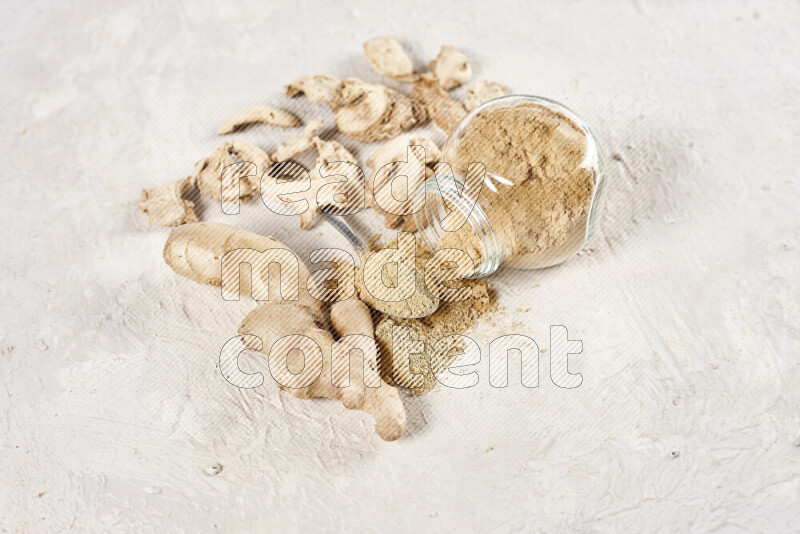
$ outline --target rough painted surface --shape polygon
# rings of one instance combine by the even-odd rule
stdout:
[[[0,527],[11,531],[244,530],[257,526],[292,531],[546,530],[789,531],[800,521],[800,188],[796,170],[800,133],[800,10],[794,2],[577,2],[464,4],[462,8],[311,2],[271,5],[265,2],[116,5],[78,0],[68,3],[31,1],[7,6],[0,46],[3,233],[0,348]],[[368,418],[329,402],[300,402],[269,387],[241,392],[226,384],[215,367],[218,352],[250,305],[225,303],[216,292],[176,278],[160,259],[167,230],[150,228],[135,206],[142,188],[184,177],[218,142],[213,132],[233,110],[255,103],[285,104],[280,86],[300,75],[325,72],[377,80],[360,52],[363,40],[392,31],[408,46],[419,70],[447,42],[472,56],[475,76],[562,101],[586,117],[610,153],[610,193],[601,236],[569,264],[537,273],[502,272],[495,280],[505,311],[473,334],[483,350],[480,386],[468,391],[440,390],[408,401],[410,435],[387,445],[374,436]],[[488,342],[503,333],[527,333],[547,349],[550,324],[564,324],[585,349],[570,364],[585,380],[576,390],[560,390],[550,382],[545,352],[539,389],[492,389],[488,383]],[[271,234],[305,252],[325,244],[346,245],[327,227],[305,234],[252,203],[235,224]],[[247,131],[247,138],[270,150],[288,135],[265,126]],[[308,121],[326,108],[300,105],[292,110]],[[217,207],[205,203],[200,218],[224,220]]]

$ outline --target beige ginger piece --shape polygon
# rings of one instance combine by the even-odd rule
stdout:
[[[396,440],[403,434],[406,422],[406,414],[397,389],[378,379],[377,387],[367,387],[363,377],[364,361],[359,350],[352,351],[349,355],[349,385],[342,387],[333,386],[334,378],[346,369],[335,368],[332,356],[333,337],[326,328],[324,319],[318,310],[295,302],[266,303],[258,307],[246,316],[239,329],[239,335],[256,335],[261,341],[260,345],[245,338],[245,346],[268,355],[272,374],[281,389],[300,399],[325,398],[339,400],[346,408],[364,411],[374,416],[376,433],[386,441]],[[369,310],[356,299],[352,299],[334,304],[331,310],[331,319],[340,336],[358,334],[374,337]],[[314,342],[322,354],[321,361],[312,357],[315,345],[302,341],[292,341],[285,336],[305,336]],[[375,360],[366,362],[372,371],[377,371]],[[314,382],[306,384],[307,376]]]
[[[341,81],[329,75],[303,76],[285,87],[288,96],[303,94],[311,101],[326,103],[335,114],[336,125],[340,132],[353,139],[365,142],[370,142],[394,137],[412,126],[423,124],[427,119],[425,107],[419,102],[379,84],[372,84],[356,78],[348,78]]]
[[[290,139],[278,145],[271,155],[272,162],[280,162],[287,161],[301,154],[313,146],[313,140],[323,123],[323,119],[318,117],[306,125],[301,135]]]
[[[164,247],[163,255],[166,263],[178,274],[199,283],[215,286],[221,286],[221,261],[226,252],[238,249],[254,249],[261,252],[271,249],[291,249],[281,242],[271,237],[248,232],[223,223],[211,222],[201,222],[182,225],[172,230]],[[320,309],[320,302],[312,297],[306,289],[306,282],[309,277],[309,272],[303,261],[298,261],[299,298],[298,302],[314,309]],[[253,272],[252,277],[240,276],[240,295],[250,295],[252,284],[263,282],[263,276],[269,273]],[[270,300],[281,300],[281,293],[276,291],[276,296],[270,295]],[[282,278],[291,274],[281,272]],[[276,284],[270,284],[276,289]]]
[[[291,113],[273,106],[267,105],[253,105],[241,110],[230,117],[221,125],[217,133],[218,135],[222,135],[230,133],[244,126],[256,123],[261,123],[285,127],[297,127],[303,124],[300,119]]]
[[[367,160],[367,165],[371,168],[374,179],[369,182],[373,185],[368,188],[368,198],[371,208],[383,217],[385,227],[391,229],[400,227],[405,231],[415,231],[416,227],[413,216],[406,217],[384,211],[374,198],[383,194],[390,194],[386,188],[391,187],[393,177],[397,175],[398,166],[379,172],[388,163],[408,161],[408,146],[418,145],[425,148],[425,165],[432,165],[441,160],[441,152],[437,145],[425,137],[404,134],[385,143],[372,154]],[[408,184],[409,195],[421,186],[421,181],[416,181]],[[432,170],[426,166],[424,180],[432,177]]]
[[[427,118],[427,113],[421,104],[408,97],[381,85],[368,83],[355,78],[344,79],[339,91],[343,104],[336,112],[336,126],[343,134],[359,141],[370,142],[394,137],[410,127],[424,123]]]
[[[507,94],[506,88],[498,83],[485,80],[477,80],[467,88],[464,103],[467,110],[469,111],[490,100],[504,96]]]
[[[413,69],[413,63],[400,43],[393,36],[378,36],[364,43],[363,47],[366,58],[374,70],[380,74],[398,81],[410,83],[418,80],[419,76]]]
[[[442,87],[436,77],[430,74],[423,74],[418,82],[411,91],[411,97],[424,104],[429,116],[437,126],[447,133],[451,133],[466,115],[466,110],[463,104],[451,98],[449,94]]]
[[[218,146],[212,155],[200,161],[195,164],[195,180],[201,193],[208,195],[214,200],[221,200],[222,171],[230,165],[241,162],[251,162],[257,167],[254,175],[241,178],[239,190],[239,198],[243,200],[248,199],[259,192],[260,177],[271,164],[270,156],[259,148],[247,141],[241,140],[227,141]]]
[[[434,75],[445,90],[449,90],[459,86],[471,79],[472,75],[472,69],[469,60],[467,56],[450,45],[443,45],[436,59],[430,62],[430,68]]]
[[[182,198],[182,194],[192,186],[192,177],[188,177],[173,183],[159,185],[142,191],[141,199],[138,206],[141,211],[146,214],[152,224],[164,226],[178,226],[183,224],[197,222],[197,217],[194,211],[194,203]]]
[[[314,136],[312,143],[318,153],[314,167],[309,172],[311,180],[311,188],[302,195],[308,201],[309,209],[300,215],[301,229],[305,230],[313,226],[316,220],[321,213],[320,206],[317,200],[317,192],[327,181],[320,175],[320,167],[328,163],[337,162],[344,162],[358,165],[357,159],[341,144],[332,140],[326,141]],[[348,182],[338,182],[336,190],[333,194],[346,193],[348,186],[353,186]]]
[[[315,102],[322,102],[326,104],[335,112],[341,104],[339,92],[341,80],[333,76],[326,74],[304,76],[285,86],[285,92],[287,96],[292,97],[302,94],[310,101]]]

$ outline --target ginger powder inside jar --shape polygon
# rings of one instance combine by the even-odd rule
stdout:
[[[493,100],[477,108],[464,119],[447,141],[442,160],[449,165],[438,165],[435,176],[425,183],[425,207],[417,216],[417,225],[427,246],[432,249],[456,249],[464,251],[472,258],[476,268],[473,277],[485,276],[495,271],[501,264],[519,268],[543,268],[563,262],[579,250],[594,233],[605,176],[600,148],[594,137],[580,118],[560,104],[543,98],[527,96],[510,96]],[[464,188],[468,170],[473,163],[482,163],[485,168],[484,180],[471,192]],[[463,223],[456,231],[445,231],[441,222],[450,214],[458,215]]]

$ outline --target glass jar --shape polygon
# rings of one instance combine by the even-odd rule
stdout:
[[[605,170],[600,146],[582,119],[561,104],[542,97],[514,95],[488,101],[468,114],[449,137],[434,175],[423,186],[425,201],[423,209],[415,215],[415,222],[425,244],[430,250],[457,248],[469,253],[476,265],[473,279],[494,273],[501,265],[524,269],[544,268],[563,262],[583,247],[596,231],[605,181]],[[466,187],[468,170],[476,187],[471,191]],[[472,162],[483,163],[485,175],[479,166],[468,166]],[[451,226],[454,219],[464,224]]]

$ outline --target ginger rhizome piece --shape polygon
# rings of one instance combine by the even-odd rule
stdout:
[[[298,127],[303,123],[293,114],[279,108],[268,105],[253,105],[241,110],[230,117],[221,125],[217,133],[219,135],[227,134],[248,125],[256,123],[260,123],[285,127]]]
[[[370,156],[366,162],[372,171],[370,177],[367,197],[373,210],[382,216],[386,228],[401,228],[407,231],[416,231],[413,216],[405,216],[389,212],[383,209],[376,200],[376,197],[381,198],[393,193],[391,189],[395,179],[405,166],[397,162],[407,162],[409,157],[408,150],[410,146],[422,146],[425,150],[425,158],[424,162],[426,166],[424,175],[419,173],[407,176],[407,195],[413,195],[419,190],[425,180],[432,176],[432,171],[429,166],[441,160],[441,152],[437,145],[425,137],[404,134],[385,143]],[[395,164],[387,167],[391,163]]]
[[[200,222],[176,227],[170,234],[164,248],[163,255],[166,263],[178,274],[199,283],[215,286],[222,286],[222,258],[228,252],[239,249],[253,249],[261,252],[273,249],[292,250],[287,246],[274,238],[245,231],[223,223],[209,222]],[[296,273],[291,270],[281,273],[281,279],[296,276],[299,281],[298,302],[316,309],[320,308],[320,303],[309,294],[306,288],[309,272],[304,263],[298,260]],[[253,268],[252,277],[240,276],[239,295],[251,294],[252,288],[258,286],[266,288],[267,272]],[[281,300],[281,293],[277,291],[269,296],[270,300]]]
[[[164,226],[178,226],[183,224],[197,222],[197,217],[194,211],[194,203],[182,198],[182,194],[192,186],[191,176],[176,182],[157,186],[143,190],[138,206],[141,211],[146,214],[152,224]]]
[[[195,180],[201,193],[208,195],[214,200],[221,200],[222,178],[223,169],[236,163],[245,162],[252,162],[256,168],[247,176],[242,176],[239,182],[239,196],[240,200],[246,200],[258,193],[259,189],[260,178],[264,171],[272,164],[268,154],[248,141],[240,139],[233,141],[227,141],[218,146],[213,154],[195,164]]]
[[[428,118],[423,104],[382,85],[369,83],[356,78],[348,78],[341,81],[329,75],[303,76],[285,87],[288,97],[303,94],[311,101],[326,103],[335,114],[336,126],[341,133],[353,139],[368,142],[391,138],[413,126],[423,124]]]
[[[472,76],[472,69],[469,60],[467,56],[450,45],[443,45],[436,59],[430,62],[430,69],[439,82],[443,89],[448,90],[455,88],[470,80]]]
[[[446,133],[451,133],[466,115],[466,110],[463,104],[451,98],[447,91],[443,89],[436,77],[430,74],[423,74],[410,93],[415,100],[423,103],[431,120]]]
[[[334,340],[325,326],[324,318],[317,310],[292,302],[262,304],[246,316],[239,329],[239,335],[256,335],[262,342],[260,351],[269,357],[270,369],[280,388],[300,399],[325,398],[339,400],[346,408],[363,411],[374,416],[376,433],[386,441],[398,440],[405,428],[406,414],[397,390],[379,378],[377,356],[371,318],[368,308],[355,298],[333,304],[330,317],[340,337],[351,335],[367,336],[359,341],[360,350],[351,350],[349,354],[337,354],[334,360],[332,351]],[[316,347],[305,340],[286,338],[286,336],[306,336],[315,342]],[[257,346],[245,342],[246,347],[257,350]],[[321,359],[313,357],[317,351],[321,351]],[[334,383],[347,383],[345,387],[337,387]],[[306,386],[306,376],[314,381]],[[349,371],[349,381],[342,380]],[[303,371],[299,374],[294,374],[299,369]]]
[[[282,162],[290,160],[305,152],[313,146],[313,140],[323,123],[323,119],[319,117],[307,123],[301,135],[290,139],[278,145],[271,155],[272,162]]]
[[[366,58],[372,67],[377,73],[401,82],[415,82],[419,78],[418,74],[414,72],[413,63],[402,46],[394,37],[388,36],[378,36],[364,43],[363,47]]]
[[[467,110],[469,111],[490,100],[504,96],[507,94],[505,87],[495,82],[491,82],[486,80],[477,80],[467,88],[464,103]]]

